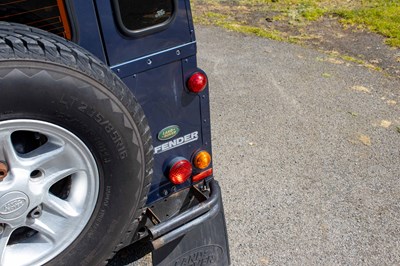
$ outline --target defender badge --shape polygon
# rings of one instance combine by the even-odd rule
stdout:
[[[158,134],[158,138],[161,142],[162,141],[168,140],[174,137],[179,133],[180,129],[177,125],[171,125],[161,130]]]
[[[154,148],[154,154],[159,154],[164,152],[178,147],[197,140],[199,139],[199,132],[197,131],[190,133],[181,137],[171,140],[168,142],[166,142]]]

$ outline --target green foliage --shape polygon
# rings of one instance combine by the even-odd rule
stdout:
[[[312,23],[324,16],[338,16],[344,24],[355,25],[366,28],[387,37],[386,43],[395,47],[400,47],[400,0],[193,0],[193,4],[201,3],[216,7],[224,6],[229,9],[229,6],[244,6],[250,10],[267,11],[273,11],[277,13],[273,20],[286,21],[292,25]],[[241,26],[239,27],[235,26],[235,29],[243,32],[252,32],[257,35],[262,36],[266,35],[281,36],[276,32],[271,32],[265,29],[256,29],[238,22],[231,22]],[[224,23],[224,28],[233,28]],[[215,17],[221,22],[221,17]],[[200,21],[205,20],[202,17]]]
[[[386,43],[392,46],[400,47],[400,1],[396,0],[379,0],[368,2],[357,8],[353,9],[341,9],[334,12],[341,17],[343,23],[364,25],[370,29],[387,37]]]
[[[243,33],[252,34],[261,37],[263,37],[275,40],[282,41],[286,40],[279,31],[269,30],[263,29],[258,27],[243,25],[235,21],[228,16],[213,12],[205,12],[204,16],[196,18],[194,22],[199,22],[205,24],[211,24],[215,25],[231,30]]]

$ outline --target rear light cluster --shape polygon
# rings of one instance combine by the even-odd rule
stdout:
[[[198,72],[196,72],[188,79],[187,83],[187,87],[189,90],[190,91],[194,93],[199,93],[205,89],[207,85],[208,82],[207,77],[204,73]]]
[[[177,157],[169,162],[167,167],[168,177],[172,184],[179,185],[185,183],[193,174],[193,166],[199,170],[203,170],[209,167],[211,162],[211,156],[208,152],[204,151],[199,151],[201,152],[197,152],[193,158],[193,164],[186,159],[182,157]],[[198,182],[211,175],[212,175],[212,168],[200,172],[196,170],[196,174],[192,178],[192,182]]]
[[[178,185],[184,183],[192,174],[193,170],[192,165],[189,161],[185,159],[181,159],[174,163],[173,164],[169,171],[169,178],[172,183],[176,185]]]
[[[205,151],[201,151],[196,153],[193,157],[193,163],[182,157],[177,157],[170,161],[167,165],[167,174],[170,181],[175,185],[179,185],[185,183],[191,176],[193,182],[198,182],[211,175],[212,175],[212,168],[206,169],[210,166],[211,160],[211,155]],[[190,92],[196,93],[200,93],[206,88],[208,81],[207,77],[204,73],[200,72],[196,72],[191,75],[187,81],[187,87]],[[194,166],[197,171],[192,171]]]

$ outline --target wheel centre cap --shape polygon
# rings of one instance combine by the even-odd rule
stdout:
[[[27,195],[19,191],[13,191],[3,195],[0,199],[0,218],[4,219],[5,220],[10,220],[15,219],[19,217],[28,209],[29,205],[29,199]]]

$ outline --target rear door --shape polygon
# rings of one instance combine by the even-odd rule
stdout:
[[[191,93],[186,89],[186,82],[190,76],[198,70],[196,59],[196,44],[188,0],[96,0],[97,7],[106,56],[111,67],[132,91],[143,108],[152,132],[154,151],[154,173],[152,183],[148,197],[148,204],[165,197],[190,185],[189,180],[183,184],[175,186],[166,177],[163,167],[172,158],[182,157],[190,161],[194,153],[200,149],[207,150],[211,153],[208,99],[208,88],[199,94]],[[178,129],[176,134],[170,139],[159,138],[160,133],[171,127]]]
[[[194,40],[194,33],[193,28],[188,19],[186,10],[187,0],[96,0],[96,4],[103,36],[104,44],[106,48],[109,65],[117,70],[120,77],[144,70],[148,68],[153,68],[159,64],[164,64],[168,61],[175,60],[183,58],[184,54],[175,55],[169,58],[163,58],[162,62],[153,59],[151,62],[146,59],[151,55],[157,55],[157,53],[171,49],[173,50],[178,49],[183,46],[191,45]]]

